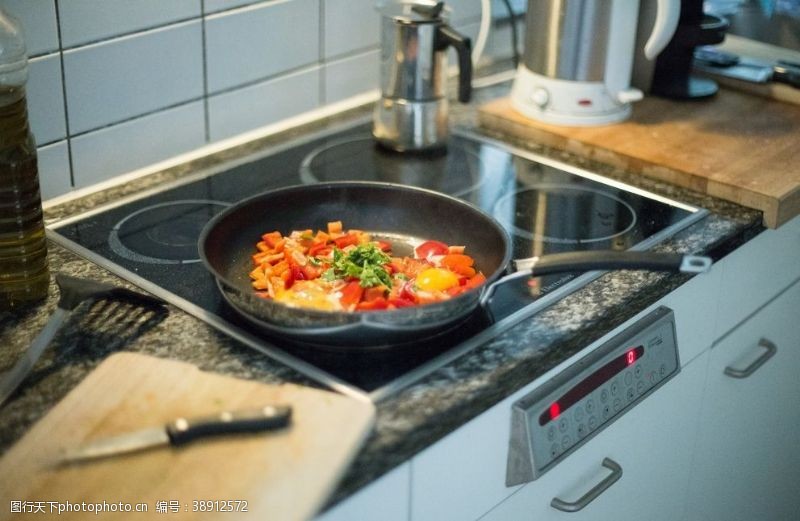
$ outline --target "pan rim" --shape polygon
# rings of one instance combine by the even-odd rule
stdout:
[[[415,309],[422,307],[429,308],[443,307],[453,302],[461,302],[470,299],[475,299],[480,307],[480,295],[509,268],[512,258],[511,238],[508,232],[493,216],[470,202],[430,189],[396,183],[376,181],[332,181],[310,184],[295,184],[264,191],[233,203],[210,219],[204,227],[198,239],[198,252],[203,265],[214,278],[246,296],[256,296],[251,290],[246,293],[244,288],[223,276],[213,267],[206,254],[205,246],[209,235],[216,225],[231,214],[265,197],[305,190],[345,189],[350,187],[380,189],[418,193],[445,200],[451,203],[460,205],[479,215],[492,224],[502,237],[504,248],[503,259],[498,267],[490,275],[486,275],[486,282],[480,286],[443,301],[391,310],[320,310],[290,306],[267,299],[263,300],[265,305],[279,306],[280,309],[301,310],[305,313],[318,316],[322,319],[328,317],[346,316],[361,319],[378,314],[382,316],[401,316],[413,313]]]

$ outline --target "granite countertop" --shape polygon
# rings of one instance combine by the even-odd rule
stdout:
[[[617,272],[604,275],[578,291],[507,330],[487,344],[473,350],[425,378],[378,403],[376,428],[338,489],[334,501],[339,500],[402,463],[610,331],[688,280],[688,276],[643,272]],[[316,386],[303,375],[229,338],[199,320],[174,307],[126,314],[124,308],[112,310],[84,304],[75,312],[24,384],[0,411],[0,453],[5,451],[109,354],[123,350],[190,362],[205,370],[270,383],[291,382]],[[476,105],[507,93],[510,84],[505,83],[477,90],[474,104],[451,107],[451,124],[611,177],[711,211],[708,216],[659,245],[656,250],[712,255],[716,260],[762,231],[761,213],[660,182],[649,180],[563,152],[477,128]],[[48,223],[114,200],[241,157],[273,145],[288,142],[307,133],[333,127],[368,113],[371,107],[362,107],[175,167],[45,210]],[[57,305],[58,291],[53,281],[47,302],[26,310],[0,313],[0,370],[8,368],[29,345]],[[51,270],[134,288],[109,272],[50,242],[49,249]],[[125,314],[125,326],[122,330],[118,321],[108,320],[109,314]]]

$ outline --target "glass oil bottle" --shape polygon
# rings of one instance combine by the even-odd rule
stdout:
[[[20,26],[16,20],[0,9],[0,311],[17,309],[43,299],[47,294],[49,283],[47,252],[40,192],[35,141],[29,127],[25,89],[27,77],[27,56]]]

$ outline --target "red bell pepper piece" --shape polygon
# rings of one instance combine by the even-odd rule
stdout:
[[[341,290],[342,295],[340,298],[340,302],[343,306],[348,307],[359,303],[365,289],[360,286],[360,281],[354,280],[347,283]]]
[[[426,259],[434,255],[446,255],[449,251],[448,245],[438,241],[430,240],[424,242],[415,248],[415,256],[419,259]]]

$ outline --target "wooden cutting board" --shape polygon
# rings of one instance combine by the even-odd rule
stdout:
[[[47,517],[55,518],[58,507],[47,502],[146,504],[149,513],[101,513],[101,519],[220,519],[300,520],[310,518],[322,507],[371,429],[374,418],[373,404],[337,394],[294,385],[268,385],[202,372],[190,364],[130,353],[117,353],[107,359],[59,403],[0,459],[0,519],[27,515],[10,513],[12,500],[42,504]],[[54,466],[62,449],[93,439],[166,423],[175,417],[213,414],[225,410],[256,407],[272,403],[284,403],[293,406],[292,425],[281,432],[227,436],[193,442],[179,449],[163,448],[67,466]],[[58,519],[94,519],[90,511],[58,514]],[[245,506],[248,512],[219,512],[221,508]],[[156,513],[159,501],[168,513]]]
[[[595,127],[562,127],[531,120],[514,111],[507,97],[493,101],[479,108],[480,125],[642,174],[762,211],[766,226],[775,228],[800,213],[800,106],[785,103],[722,88],[715,97],[701,101],[682,102],[649,96],[634,104],[632,119],[618,124]]]

